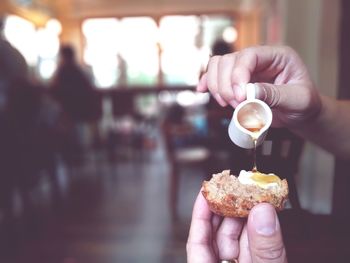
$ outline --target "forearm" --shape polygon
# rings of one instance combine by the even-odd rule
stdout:
[[[321,98],[322,104],[322,108],[315,120],[308,122],[301,126],[291,129],[296,133],[308,140],[318,145],[339,157],[345,159],[350,159],[350,101],[338,101],[331,98],[322,96]]]

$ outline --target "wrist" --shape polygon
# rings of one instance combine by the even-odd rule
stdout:
[[[289,112],[285,114],[284,126],[291,130],[296,131],[307,127],[311,127],[315,125],[321,121],[328,112],[328,106],[327,99],[319,94],[318,91],[312,88],[308,91],[310,92],[308,100],[301,103],[306,106],[304,106],[300,109],[293,112]]]
[[[325,131],[329,125],[329,121],[330,115],[333,115],[334,110],[332,106],[333,104],[329,102],[330,98],[320,95],[319,94],[317,105],[312,112],[299,123],[296,125],[291,126],[293,127],[288,127],[291,131],[299,135],[304,138],[308,139],[313,141],[318,139],[313,137],[315,136],[317,137],[320,131]]]

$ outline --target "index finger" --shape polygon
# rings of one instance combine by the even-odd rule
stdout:
[[[191,223],[187,245],[187,262],[191,263],[198,262],[216,262],[215,254],[213,247],[213,236],[212,225],[211,220],[213,215],[208,206],[206,201],[201,192],[199,192],[195,202],[193,210]]]
[[[277,47],[260,46],[254,47],[247,48],[237,53],[235,66],[232,73],[232,81],[233,85],[239,85],[246,84],[253,81],[258,76],[264,75],[264,79],[273,79],[277,77],[284,69],[287,62],[285,58],[288,52],[290,53],[293,52],[285,47]],[[245,95],[241,92],[237,92],[236,96],[239,101],[244,99]]]
[[[239,82],[245,82],[250,81],[249,77],[254,73],[262,71],[262,70],[273,71],[277,74],[277,69],[279,70],[283,69],[282,64],[283,60],[280,55],[283,55],[284,51],[283,47],[259,46],[254,47],[250,47],[243,50],[237,53],[236,58],[235,70],[240,70],[245,71],[248,75],[245,74],[241,75],[234,75],[235,79],[233,81],[238,84],[242,84]]]

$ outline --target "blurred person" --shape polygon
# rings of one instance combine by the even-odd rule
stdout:
[[[20,215],[26,227],[25,230],[33,229],[34,224],[38,224],[37,219],[33,205],[31,193],[34,186],[38,183],[39,175],[42,170],[46,170],[50,180],[53,184],[53,188],[52,197],[56,199],[57,187],[55,174],[53,142],[48,129],[44,121],[41,117],[42,105],[41,101],[42,97],[42,89],[27,80],[18,80],[12,82],[9,88],[7,96],[7,106],[1,117],[0,132],[0,201],[2,216],[2,234],[0,239],[3,243],[0,247],[14,249],[17,236],[16,218],[14,209],[13,198],[17,190],[21,201],[21,211]]]
[[[93,114],[94,88],[92,83],[88,76],[76,60],[75,52],[72,46],[68,45],[63,45],[60,50],[60,63],[51,83],[54,96],[62,106],[63,109],[72,121],[77,122],[90,120]]]
[[[228,54],[234,52],[234,50],[233,45],[229,43],[222,39],[217,39],[214,43],[212,47],[212,54],[213,56],[218,55],[223,55]]]
[[[75,51],[71,45],[63,45],[60,50],[60,62],[58,68],[53,77],[51,85],[53,97],[57,100],[63,111],[65,116],[64,120],[64,124],[67,135],[67,139],[70,143],[69,149],[62,149],[68,154],[69,154],[88,144],[86,134],[86,132],[90,133],[92,128],[90,124],[92,124],[100,114],[99,109],[99,100],[97,94],[94,89],[92,82],[86,73],[78,63],[76,59]]]
[[[22,54],[7,41],[4,35],[5,17],[0,17],[0,147],[0,207],[2,215],[2,232],[1,234],[6,240],[1,239],[3,245],[12,244],[13,238],[14,222],[13,206],[12,208],[13,193],[18,183],[18,178],[15,169],[19,167],[18,163],[16,161],[16,151],[14,145],[14,130],[10,120],[10,109],[12,95],[16,86],[20,83],[27,81],[28,77],[28,66]]]
[[[350,118],[339,118],[339,116],[346,116],[350,109],[350,101],[341,101],[321,95],[315,87],[305,65],[296,52],[289,47],[280,47],[258,46],[245,49],[241,51],[221,56],[215,56],[210,59],[207,72],[202,76],[196,89],[201,92],[210,91],[221,106],[230,106],[235,107],[246,98],[246,91],[242,85],[251,82],[256,83],[256,94],[258,98],[266,102],[273,110],[273,125],[285,127],[343,159],[350,159],[350,141],[348,137],[350,130]],[[199,194],[194,206],[191,227],[187,245],[188,262],[221,262],[238,260],[238,262],[266,263],[270,262],[281,263],[287,262],[284,246],[276,213],[269,204],[261,204],[252,209],[247,222],[240,221],[235,218],[221,218],[215,215],[208,209],[205,199]]]
[[[28,75],[28,66],[22,54],[7,41],[4,35],[5,17],[0,17],[0,114],[6,108],[7,98],[7,93],[10,86],[13,81],[27,79]]]

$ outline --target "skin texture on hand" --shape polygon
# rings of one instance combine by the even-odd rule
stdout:
[[[239,103],[245,99],[246,95],[243,84],[252,83],[257,83],[257,88],[256,92],[258,98],[264,101],[273,109],[274,116],[273,125],[278,126],[294,127],[302,124],[317,116],[321,108],[321,102],[319,94],[315,89],[308,72],[304,64],[296,52],[292,49],[288,47],[277,47],[259,46],[245,49],[241,51],[221,56],[215,56],[211,58],[208,64],[207,71],[202,77],[198,83],[197,90],[201,92],[210,91],[214,97],[221,106],[230,105],[235,108]]]
[[[253,208],[246,222],[242,219],[234,218],[223,218],[216,215],[210,211],[205,199],[200,192],[197,197],[193,210],[191,226],[186,248],[187,248],[187,263],[216,263],[220,260],[229,260],[238,259],[239,263],[287,263],[286,253],[282,237],[279,221],[274,208],[268,204],[259,204]]]

